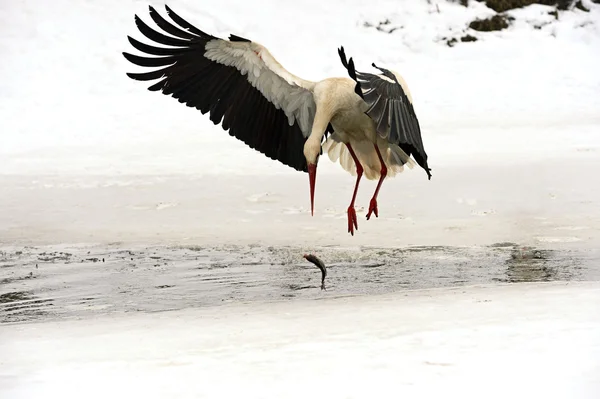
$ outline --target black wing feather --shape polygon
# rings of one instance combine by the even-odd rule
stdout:
[[[378,135],[387,139],[389,143],[397,145],[409,156],[413,156],[415,160],[426,172],[430,180],[432,171],[428,166],[426,153],[423,145],[419,123],[413,107],[397,78],[394,73],[386,69],[377,67],[373,62],[372,66],[380,70],[384,76],[392,81],[387,80],[378,75],[356,72],[352,58],[348,60],[342,46],[338,51],[342,64],[348,71],[350,77],[356,81],[355,91],[362,97],[368,107],[366,113],[375,122]]]
[[[355,93],[362,98],[363,96],[360,83],[357,78],[354,63],[352,58],[349,59],[349,61],[347,60],[343,46],[338,49],[338,53],[340,57],[341,61],[343,65],[347,70],[351,78],[357,82],[355,86]]]
[[[147,67],[153,67],[164,66],[169,65],[174,63],[173,57],[159,57],[151,58],[143,57],[126,53],[124,53],[125,58],[132,63],[140,66]]]
[[[150,13],[149,11],[150,16],[157,25],[159,27],[166,32],[174,36],[181,38],[189,39],[193,39],[197,36],[173,25],[167,21],[151,6],[149,6]]]
[[[173,46],[177,46],[186,47],[189,43],[189,41],[175,38],[168,36],[156,31],[143,22],[136,14],[135,17],[135,21],[136,25],[142,34],[148,38],[156,42],[164,45]]]
[[[176,24],[190,32],[202,38],[209,40],[216,39],[216,37],[210,35],[202,31],[194,26],[174,12],[171,8],[166,5],[165,4],[165,8],[169,16]]]
[[[209,41],[219,39],[200,30],[182,18],[166,5],[167,14],[173,22],[166,20],[150,5],[150,17],[165,34],[150,27],[136,15],[135,22],[141,33],[156,44],[164,45],[169,47],[159,47],[143,43],[128,36],[129,41],[134,48],[146,54],[142,56],[123,53],[124,57],[135,65],[146,67],[160,67],[160,69],[143,73],[130,73],[126,75],[135,80],[147,81],[161,79],[147,89],[154,91],[160,91],[175,98],[180,102],[200,110],[204,114],[208,113],[212,123],[219,124],[231,135],[272,159],[276,160],[297,170],[307,172],[306,160],[303,154],[303,147],[306,139],[296,122],[291,127],[283,110],[277,108],[249,83],[246,76],[241,74],[235,67],[217,63],[204,57],[205,47]],[[249,40],[235,35],[230,35],[229,40],[239,42],[249,42]],[[328,125],[327,134],[334,131]]]
[[[138,50],[147,54],[162,56],[177,55],[189,50],[190,49],[174,48],[165,48],[152,46],[141,42],[129,36],[127,37],[131,45]]]

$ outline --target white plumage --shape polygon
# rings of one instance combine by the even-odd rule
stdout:
[[[370,180],[375,180],[380,178],[380,173],[381,165],[372,144],[368,141],[353,142],[352,146],[359,161],[363,167],[364,177]],[[356,176],[356,166],[347,148],[343,142],[336,141],[335,133],[329,137],[323,145],[323,150],[332,162],[339,162],[343,169],[350,173],[352,176]],[[409,157],[397,146],[387,146],[386,150],[381,150],[381,154],[387,167],[387,173],[386,177],[393,177],[397,174],[403,172],[405,163],[411,169],[415,166],[415,162]],[[380,144],[379,148],[384,148]]]
[[[404,80],[398,73],[374,66],[383,73],[378,75],[356,72],[352,58],[347,60],[342,47],[338,50],[342,63],[351,78],[330,78],[315,82],[307,81],[287,71],[263,45],[234,35],[225,40],[206,34],[176,14],[166,5],[166,9],[173,22],[167,21],[150,6],[150,17],[168,36],[151,28],[136,16],[135,21],[141,32],[154,42],[169,47],[158,47],[142,43],[130,37],[130,43],[146,55],[140,56],[124,53],[125,57],[134,64],[145,67],[162,67],[151,72],[127,74],[135,80],[160,80],[148,89],[171,95],[187,105],[209,114],[214,124],[219,124],[232,135],[269,157],[301,171],[309,173],[311,204],[311,212],[314,212],[314,192],[317,166],[321,152],[326,152],[333,162],[339,162],[344,169],[357,177],[354,193],[348,211],[348,230],[352,235],[358,227],[354,204],[359,183],[363,174],[368,179],[380,179],[370,204],[367,219],[374,213],[378,217],[377,196],[384,178],[402,172],[405,164],[412,168],[417,163],[431,176],[422,142],[419,124],[412,105],[412,97]]]
[[[305,136],[309,136],[316,108],[312,93],[315,83],[304,80],[288,72],[281,66],[264,46],[254,42],[234,42],[215,39],[206,43],[204,57],[224,65],[235,67],[242,75],[246,75],[251,85],[259,90],[262,95],[278,109],[282,109],[288,118],[290,126],[297,122]]]

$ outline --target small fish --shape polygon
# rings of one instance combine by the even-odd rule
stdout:
[[[302,256],[310,262],[316,265],[321,271],[322,275],[322,279],[321,290],[325,290],[325,284],[324,282],[327,275],[327,271],[325,265],[319,258],[312,254],[306,254]]]

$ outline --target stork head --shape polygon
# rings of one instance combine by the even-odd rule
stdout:
[[[311,140],[311,136],[305,143],[303,151],[307,162],[307,166],[309,177],[310,190],[311,210],[311,215],[314,215],[314,195],[316,180],[317,165],[321,150],[321,144],[319,141]]]

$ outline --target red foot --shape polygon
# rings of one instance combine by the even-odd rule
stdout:
[[[353,237],[354,233],[354,229],[358,230],[357,219],[356,213],[354,207],[350,206],[347,211],[348,215],[348,231]]]
[[[378,217],[378,213],[377,202],[376,198],[372,198],[370,202],[369,209],[367,216],[366,215],[367,220],[369,220],[372,213],[374,213],[376,217]]]

